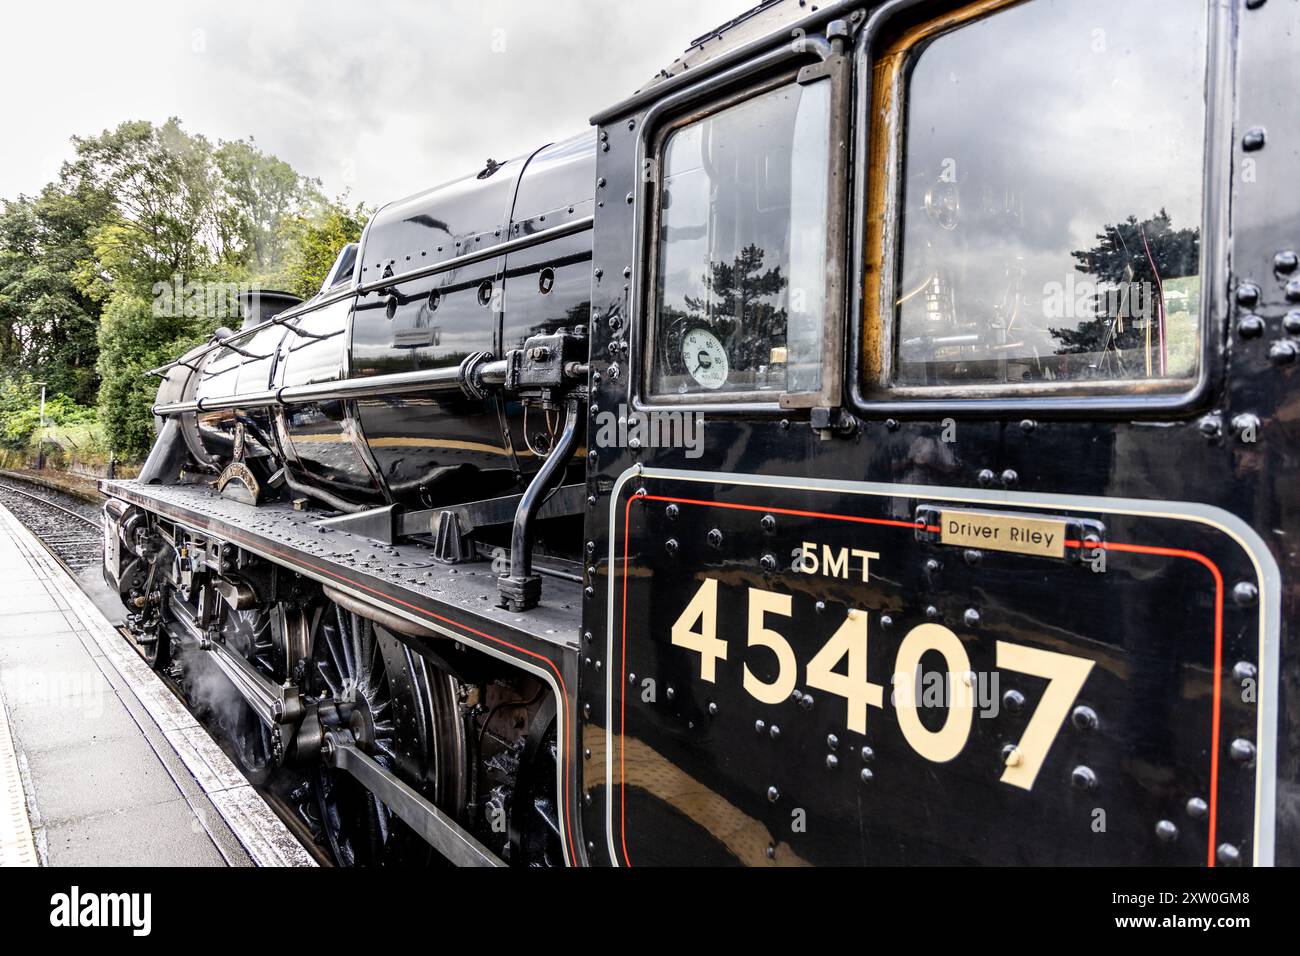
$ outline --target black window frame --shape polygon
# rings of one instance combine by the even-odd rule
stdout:
[[[896,355],[898,261],[906,129],[905,92],[915,52],[908,52],[889,80],[887,121],[878,115],[874,74],[882,53],[906,31],[921,28],[908,50],[923,49],[925,41],[1034,0],[968,0],[937,8],[920,0],[896,0],[878,9],[859,34],[854,49],[854,119],[852,299],[849,315],[848,404],[862,417],[1033,415],[1076,417],[1081,413],[1150,416],[1194,411],[1206,405],[1223,373],[1223,355],[1215,345],[1227,333],[1227,242],[1232,141],[1231,9],[1213,0],[1207,2],[1204,153],[1202,166],[1200,348],[1196,375],[1183,390],[1135,388],[1133,380],[1087,380],[1029,384],[901,385],[893,381]],[[870,234],[872,188],[877,189],[881,215],[877,234]],[[874,324],[876,365],[867,361],[866,342],[868,322]],[[869,262],[880,278],[870,286],[877,294],[868,299]]]
[[[841,406],[845,365],[844,334],[848,303],[844,287],[849,201],[846,151],[833,146],[849,140],[852,53],[821,41],[821,49],[810,37],[808,44],[787,41],[765,55],[659,100],[642,117],[637,149],[637,180],[634,194],[637,275],[633,285],[630,311],[638,334],[630,335],[627,370],[633,378],[630,389],[632,409],[771,415],[788,414],[792,409]],[[663,150],[672,133],[712,114],[784,85],[830,82],[830,112],[828,128],[827,221],[824,232],[827,279],[823,332],[822,374],[819,391],[728,393],[724,396],[696,393],[681,395],[653,391],[652,382],[657,332],[660,204],[656,178],[644,172],[662,168]]]

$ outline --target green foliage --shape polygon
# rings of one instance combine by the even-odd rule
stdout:
[[[373,211],[360,204],[349,209],[343,196],[333,203],[322,203],[309,213],[286,217],[280,226],[279,235],[287,251],[283,268],[275,281],[280,288],[305,298],[316,294],[343,246],[359,239],[366,222]]]
[[[199,282],[286,287],[307,297],[315,293],[342,245],[358,239],[369,211],[322,198],[319,182],[299,175],[287,163],[258,149],[251,139],[215,143],[186,131],[175,117],[158,127],[146,121],[125,122],[96,136],[72,138],[76,155],[38,196],[5,201],[0,212],[0,443],[24,444],[31,417],[25,412],[33,377],[47,381],[51,403],[75,427],[73,410],[97,401],[101,435],[91,437],[123,457],[143,457],[153,439],[151,407],[159,380],[144,373],[205,340],[219,324],[235,325],[229,317],[161,307],[162,291]]]

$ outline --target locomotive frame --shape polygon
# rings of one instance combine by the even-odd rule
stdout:
[[[1278,38],[1300,25],[1296,5],[1206,2],[1207,46],[1198,370],[1185,391],[1056,382],[1044,388],[875,386],[892,356],[902,171],[900,86],[872,90],[879,48],[918,24],[935,36],[1040,0],[833,2],[814,10],[776,0],[721,26],[637,94],[592,118],[596,133],[533,155],[566,170],[518,208],[531,160],[490,165],[471,182],[383,209],[366,228],[352,281],[162,369],[161,434],[140,481],[106,482],[110,567],[138,567],[137,578],[110,572],[158,643],[181,629],[214,646],[233,609],[330,604],[455,679],[460,717],[470,738],[457,813],[373,745],[374,719],[362,705],[301,691],[289,658],[271,680],[215,649],[225,674],[260,689],[277,708],[276,760],[295,754],[352,776],[429,845],[459,863],[1071,863],[1294,864],[1300,861],[1300,715],[1295,696],[1296,490],[1284,477],[1295,455],[1293,383],[1300,331],[1300,211],[1285,186],[1299,131],[1283,78],[1300,79]],[[782,83],[830,83],[821,379],[816,393],[657,396],[650,391],[662,184],[652,174],[670,131]],[[667,411],[704,416],[707,440],[697,461],[672,448],[596,445],[601,419]],[[337,334],[303,319],[349,301],[338,373],[292,381],[253,341],[296,335],[304,348]],[[886,707],[882,671],[944,657],[948,717],[925,720],[898,686]],[[499,199],[481,184],[502,185],[512,205],[457,233],[428,265],[398,266],[433,251],[410,223],[462,200],[479,211]],[[440,303],[452,313],[501,294],[489,342],[454,355],[426,331]],[[357,457],[361,486],[304,466],[291,447],[318,426]],[[201,380],[214,354],[263,384],[204,395]],[[1009,680],[1000,712],[973,720],[978,686],[961,675]],[[236,501],[196,466],[212,445],[237,449],[216,483],[244,489]],[[557,744],[552,795],[540,791],[534,765],[552,720]],[[538,455],[520,406],[566,425]],[[559,856],[521,818],[530,808],[547,812]],[[417,476],[391,448],[435,448]],[[402,353],[398,332],[422,343]],[[195,615],[187,631],[168,614]]]

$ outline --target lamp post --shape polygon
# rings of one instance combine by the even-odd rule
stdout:
[[[38,455],[37,460],[37,470],[43,470],[45,464],[44,449],[45,427],[45,416],[46,382],[42,381],[33,384],[39,385],[41,389],[39,419]]]

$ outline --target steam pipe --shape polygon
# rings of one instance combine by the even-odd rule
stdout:
[[[513,611],[526,611],[538,605],[541,592],[541,577],[532,572],[531,557],[534,518],[551,486],[561,480],[576,445],[581,396],[576,389],[567,397],[565,425],[556,444],[520,499],[513,523],[510,558],[510,573],[498,579],[499,592],[506,607]]]
[[[472,395],[482,385],[498,385],[506,382],[507,360],[487,361],[484,357],[473,363],[464,363],[460,366],[369,376],[293,386],[154,406],[153,413],[165,417],[194,412],[205,412],[245,408],[291,405],[340,399],[350,399],[429,391],[462,391]]]

